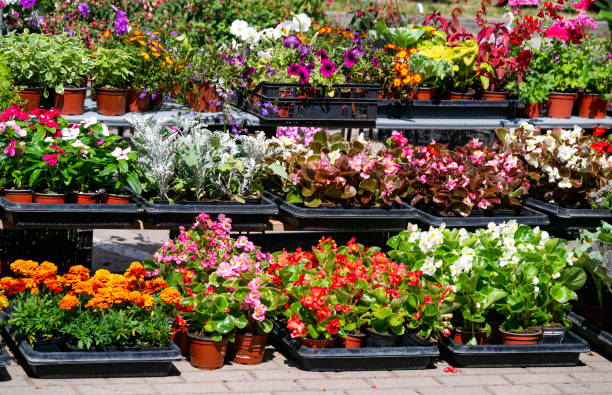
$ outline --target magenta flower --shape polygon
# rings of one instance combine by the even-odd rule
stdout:
[[[300,71],[299,69],[298,75],[300,80],[300,84],[304,85],[309,83],[310,72],[309,71],[306,67],[301,66]]]
[[[310,56],[312,52],[312,47],[307,45],[303,45],[300,47],[299,56],[300,58],[304,58]]]
[[[329,59],[328,55],[325,50],[321,49],[314,52],[314,55],[321,60],[327,60]]]
[[[557,22],[554,23],[554,24],[545,31],[545,37],[550,37],[559,39],[565,42],[569,40],[569,36],[565,27],[561,26],[562,25]]]
[[[21,0],[20,2],[23,8],[25,9],[30,8],[34,6],[36,2],[36,0]]]
[[[351,68],[357,61],[358,60],[356,55],[354,51],[353,50],[349,50],[344,54],[344,58],[345,60],[344,65],[349,68]]]
[[[58,156],[55,152],[54,154],[48,154],[43,156],[43,159],[47,165],[52,166],[54,166],[58,161]]]
[[[373,67],[379,68],[379,62],[377,58],[378,57],[373,57],[372,60],[372,64],[375,66]]]
[[[290,35],[283,40],[284,45],[288,48],[295,49],[299,47],[302,43],[302,41],[295,35]]]
[[[304,66],[299,65],[294,63],[295,64],[290,65],[287,70],[288,75],[297,76],[299,75],[299,70]]]
[[[327,60],[322,60],[321,65],[319,70],[324,77],[329,78],[333,75],[336,69],[336,65],[331,61]]]
[[[16,154],[17,150],[15,144],[16,146],[16,140],[12,140],[10,144],[5,148],[4,153],[8,156],[13,156]]]
[[[82,18],[86,18],[89,12],[89,10],[88,6],[84,3],[80,3],[77,7]]]

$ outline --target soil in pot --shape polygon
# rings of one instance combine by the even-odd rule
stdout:
[[[21,99],[26,103],[21,106],[24,112],[29,112],[40,107],[41,99],[43,91],[43,88],[23,88],[18,90],[18,93]]]
[[[314,339],[302,338],[301,341],[303,346],[310,348],[320,349],[325,348],[334,348],[334,344],[335,340],[334,338],[328,339]]]
[[[33,192],[30,190],[4,190],[4,196],[10,201],[17,203],[33,203]]]
[[[360,348],[365,338],[365,334],[347,334],[346,338],[338,337],[338,346],[341,348]]]
[[[54,93],[54,107],[60,110],[63,115],[79,115],[83,114],[84,108],[84,103],[86,95],[87,88],[65,88],[63,94]]]
[[[61,204],[65,203],[66,199],[66,194],[59,194],[35,193],[34,196],[33,202],[35,203],[54,204]]]
[[[105,193],[102,197],[102,203],[105,204],[127,204],[131,203],[132,196],[128,195],[124,195],[110,194]]]
[[[575,101],[577,97],[577,93],[568,93],[550,92],[549,97],[547,115],[552,118],[567,118],[571,117],[572,112]]]
[[[499,330],[501,334],[502,339],[502,343],[508,345],[531,345],[538,344],[542,338],[543,332],[542,328],[528,328],[524,330],[519,332],[509,331],[503,330],[500,326]]]
[[[531,119],[538,118],[542,115],[541,114],[543,107],[543,103],[539,102],[541,103],[525,103],[522,111],[522,115],[527,118]]]
[[[474,89],[464,93],[462,92],[450,92],[449,97],[450,100],[456,100],[461,101],[470,100],[474,100],[475,93]]]
[[[149,107],[150,96],[147,94],[142,95],[142,92],[138,90],[130,88],[128,91],[127,104],[127,111],[129,112],[142,113],[147,111]]]
[[[579,117],[588,118],[598,119],[605,118],[607,107],[608,109],[608,101],[601,99],[600,95],[592,94],[582,94],[580,100],[578,115]]]
[[[125,114],[127,103],[127,89],[96,88],[97,112],[102,115],[109,116],[120,116]]]
[[[503,101],[507,99],[508,93],[509,92],[501,91],[483,91],[481,94],[481,100],[490,101]]]
[[[230,352],[232,360],[235,363],[249,365],[256,365],[261,363],[263,358],[267,339],[267,334],[260,335],[246,334],[236,334],[235,340],[232,344]]]
[[[460,344],[467,344],[474,336],[476,339],[476,344],[481,345],[485,344],[487,338],[485,330],[478,330],[473,333],[470,331],[463,331],[461,327],[459,327],[454,330],[453,335],[453,340]]]
[[[203,337],[199,337],[198,335],[187,333],[187,337],[189,342],[190,358],[191,364],[195,367],[202,369],[209,370],[217,369],[223,367],[227,347],[228,339],[223,339],[220,341],[215,341],[211,338]]]
[[[93,193],[86,193],[76,192],[78,193],[74,193],[72,197],[72,201],[77,204],[97,204],[99,199],[99,194]]]
[[[365,347],[396,347],[400,346],[402,337],[401,335],[397,335],[385,333],[379,333],[375,331],[370,329],[366,329]]]

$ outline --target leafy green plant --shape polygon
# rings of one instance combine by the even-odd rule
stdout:
[[[446,60],[443,59],[435,60],[416,51],[408,60],[408,64],[411,71],[412,72],[421,74],[423,81],[422,85],[428,87],[434,88],[447,86],[448,80],[452,73],[452,64]]]
[[[49,46],[46,58],[50,60],[43,75],[43,79],[42,83],[45,88],[50,88],[59,94],[63,94],[66,87],[71,88],[78,88],[85,87],[87,83],[87,79],[93,67],[93,62],[89,51],[74,37],[69,37],[65,35],[57,35],[53,36],[49,36]]]
[[[133,60],[128,51],[120,46],[116,47],[98,47],[93,56],[94,62],[94,66],[92,70],[92,85],[96,88],[107,88],[124,89],[129,87],[134,73],[130,70]]]
[[[7,35],[0,38],[0,59],[11,71],[15,86],[20,87],[42,87],[44,83],[46,74],[51,64],[55,59],[49,58],[52,38],[53,36],[49,35],[30,33],[26,30],[24,33],[18,33],[12,32]]]
[[[586,94],[596,94],[605,100],[610,100],[612,89],[612,62],[610,58],[610,48],[609,41],[588,39],[584,41],[578,48],[577,60],[580,70],[580,79],[579,86]]]
[[[15,87],[13,82],[12,71],[4,61],[0,57],[0,108],[8,108],[14,103],[20,103],[20,98]]]
[[[542,66],[546,74],[552,77],[552,91],[557,92],[576,92],[580,85],[580,80],[581,69],[578,60],[578,52],[575,45],[568,42],[563,42],[560,40],[552,40],[543,44],[541,50],[541,56],[544,61]]]

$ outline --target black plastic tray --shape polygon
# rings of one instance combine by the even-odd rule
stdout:
[[[494,211],[489,215],[478,215],[479,211],[473,211],[471,215],[467,217],[453,216],[440,216],[429,213],[417,208],[418,220],[422,225],[429,226],[439,226],[444,223],[448,227],[455,227],[474,228],[486,226],[491,222],[498,224],[506,221],[515,220],[520,224],[536,226],[549,225],[549,220],[546,215],[539,212],[528,207],[523,206],[518,215],[507,211]]]
[[[585,341],[569,330],[564,341],[559,344],[515,345],[462,345],[449,338],[444,338],[440,344],[440,351],[443,359],[453,366],[460,367],[526,367],[549,366],[574,366],[579,364],[579,354],[589,352],[589,346]]]
[[[424,369],[433,367],[433,361],[440,355],[437,345],[425,346],[412,346],[344,349],[346,348],[314,349],[302,346],[300,341],[289,336],[289,331],[276,324],[269,338],[274,347],[286,357],[291,359],[298,363],[301,368],[312,371],[365,371],[388,370],[407,370]]]
[[[37,352],[25,341],[17,342],[10,332],[9,328],[5,324],[2,328],[2,335],[11,350],[28,375],[39,378],[51,378],[120,377],[161,377],[176,374],[177,370],[171,362],[181,360],[180,349],[171,341],[167,349],[155,350],[121,351],[83,351],[61,352]]]
[[[323,231],[337,230],[366,231],[400,231],[406,229],[408,222],[418,219],[418,214],[414,208],[405,204],[400,208],[385,209],[381,208],[346,208],[341,207],[325,208],[310,208],[286,203],[284,198],[265,191],[265,196],[279,205],[279,214],[284,222],[294,227],[302,230]]]
[[[421,100],[405,101],[399,102],[394,99],[378,99],[378,116],[390,118],[402,118],[406,119],[417,118],[448,118],[471,119],[475,118],[486,119],[497,119],[501,118],[510,119],[515,119],[518,115],[518,110],[522,109],[524,106],[521,100],[505,100],[497,101],[475,100],[468,101],[456,100]]]
[[[0,345],[0,368],[10,365],[11,359],[10,361],[10,357],[5,347],[1,344]]]
[[[572,312],[570,312],[567,317],[573,323],[572,330],[589,342],[591,346],[608,359],[612,360],[612,334],[599,328],[581,316]]]
[[[550,224],[552,228],[567,229],[590,228],[596,228],[600,226],[602,221],[612,222],[612,209],[580,209],[563,207],[555,204],[532,198],[528,198],[525,203],[527,206],[532,207],[548,215],[550,219]]]
[[[0,197],[0,206],[2,210],[2,218],[12,225],[17,226],[66,226],[86,228],[107,227],[130,227],[136,220],[141,219],[144,210],[135,203],[125,204],[53,204],[31,203],[17,203],[10,201],[4,197]]]
[[[263,230],[267,228],[270,217],[278,213],[278,208],[276,204],[264,197],[256,204],[233,202],[207,202],[188,204],[173,204],[173,205],[157,203],[152,203],[138,196],[138,199],[144,207],[146,214],[147,221],[157,227],[166,227],[191,226],[195,221],[197,216],[201,213],[205,213],[214,218],[219,214],[223,214],[232,219],[232,229],[237,231],[240,230]]]

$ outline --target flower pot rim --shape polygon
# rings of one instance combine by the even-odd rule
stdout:
[[[400,337],[403,335],[398,335],[390,333],[382,333],[378,332],[371,328],[366,328],[365,330],[373,334],[381,336],[390,337]]]
[[[229,338],[225,338],[225,337],[218,341],[215,340],[211,337],[202,337],[187,331],[187,336],[192,339],[202,340],[206,341],[219,342],[227,342]]]
[[[544,331],[542,327],[538,327],[538,332],[534,333],[524,333],[506,330],[504,330],[501,326],[498,328],[500,332],[504,334],[522,337],[527,337],[540,336],[543,334],[543,330]],[[529,329],[535,329],[533,328],[526,328]]]
[[[31,189],[7,189],[6,188],[2,189],[3,194],[4,193],[8,192],[17,193],[33,193],[33,190]]]
[[[457,333],[485,333],[486,335],[486,330],[484,329],[480,329],[473,332],[471,331],[462,331],[463,327],[455,327],[453,330]]]
[[[20,91],[29,91],[27,90],[35,91],[39,92],[38,91],[42,92],[45,89],[42,87],[38,87],[40,86],[34,87],[27,87],[17,86],[17,89]]]
[[[35,195],[40,196],[50,196],[48,197],[55,196],[55,197],[64,196],[64,197],[68,194],[64,193],[56,193],[38,192],[34,192]]]
[[[88,89],[85,85],[85,87],[64,87],[64,91],[66,92],[67,91],[73,92],[80,91],[86,91]],[[58,93],[56,92],[56,94],[60,94]]]
[[[450,90],[450,94],[459,95],[471,95],[476,93],[477,92],[473,89],[469,89],[467,92],[451,91]]]
[[[128,88],[117,88],[101,87],[97,87],[93,89],[96,91],[96,94],[100,92],[105,92],[122,93],[126,92],[127,94]]]
[[[561,92],[551,91],[550,93],[549,91],[549,97],[550,95],[567,96],[577,96],[578,94],[578,92]]]

